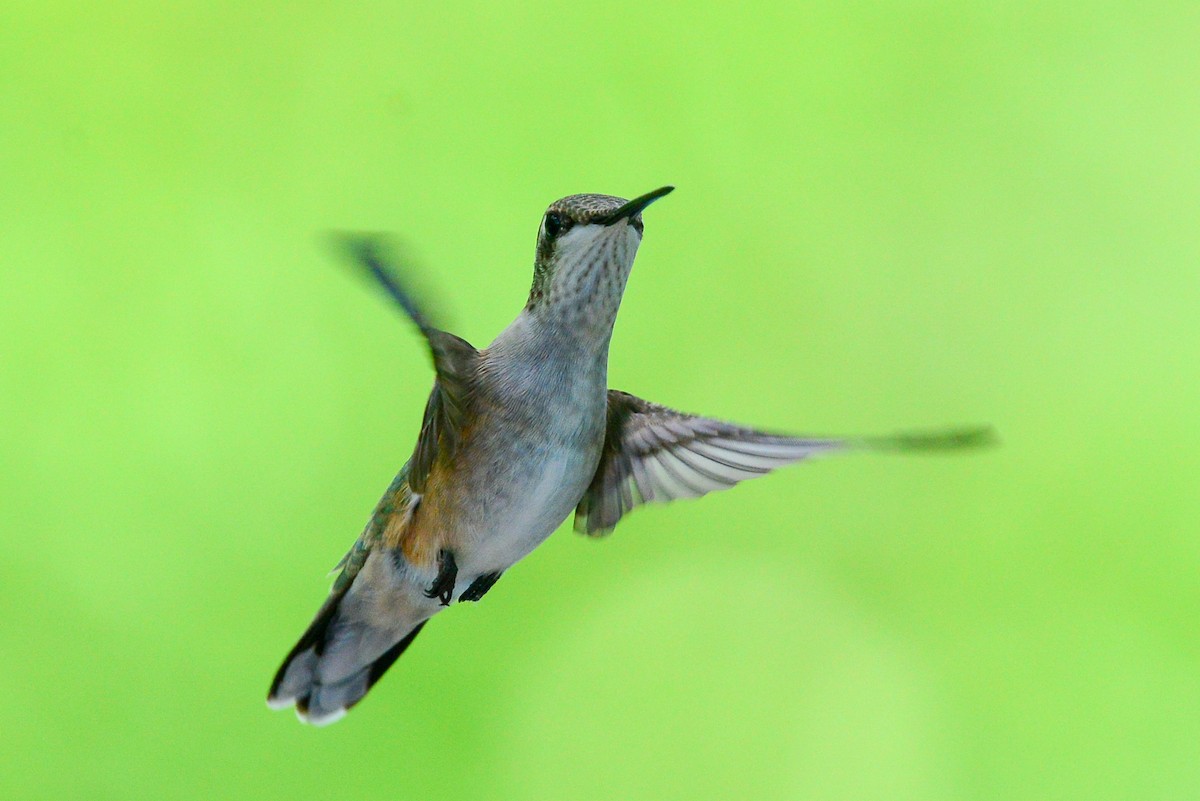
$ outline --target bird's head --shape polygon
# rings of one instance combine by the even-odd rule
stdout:
[[[538,234],[533,284],[527,307],[527,312],[581,324],[593,323],[611,326],[642,237],[643,227],[641,212],[653,202],[671,192],[674,187],[666,186],[631,200],[600,194],[582,194],[565,197],[552,204],[543,217]]]

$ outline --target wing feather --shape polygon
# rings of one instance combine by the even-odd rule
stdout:
[[[814,439],[777,435],[712,419],[678,412],[611,389],[608,398],[608,426],[604,452],[593,482],[576,510],[575,529],[588,534],[607,534],[625,514],[643,503],[698,497],[765,474],[774,469],[821,453],[846,448],[847,442],[836,439]]]

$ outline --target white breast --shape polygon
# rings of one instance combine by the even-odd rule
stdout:
[[[476,521],[477,528],[470,538],[471,546],[459,555],[459,578],[455,594],[461,594],[478,575],[505,570],[527,555],[547,538],[571,512],[590,479],[590,473],[575,455],[564,452],[541,462],[541,468],[535,474],[529,473],[514,486],[513,501],[498,508],[493,507],[487,518]]]

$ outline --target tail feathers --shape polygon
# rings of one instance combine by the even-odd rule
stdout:
[[[283,709],[294,706],[301,721],[320,726],[337,721],[362,698],[412,642],[426,621],[418,623],[397,640],[395,630],[370,627],[356,621],[341,619],[338,613],[342,595],[336,594],[328,599],[306,631],[286,658],[276,674],[269,690],[267,704],[271,709]]]

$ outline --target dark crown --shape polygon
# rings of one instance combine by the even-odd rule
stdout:
[[[612,213],[626,203],[626,199],[602,194],[576,194],[557,200],[547,209],[547,213],[556,213],[568,219],[577,224],[585,224]]]

